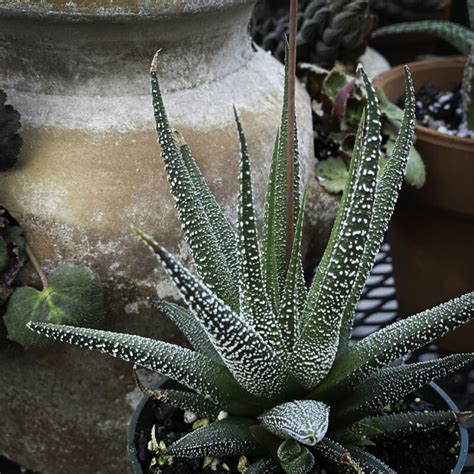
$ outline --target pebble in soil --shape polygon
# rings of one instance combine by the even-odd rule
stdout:
[[[463,111],[461,84],[451,91],[442,90],[437,84],[432,81],[427,81],[416,94],[416,114],[417,122],[422,125],[433,129],[439,132],[463,138],[474,138],[474,131],[469,130],[463,118],[464,109]],[[403,108],[404,98],[400,98],[397,105]]]
[[[139,433],[137,444],[138,458],[145,472],[152,474],[160,473],[167,474],[209,473],[218,474],[239,474],[238,467],[240,456],[229,456],[220,458],[217,462],[212,463],[210,458],[207,466],[203,467],[204,462],[203,458],[190,459],[188,458],[174,458],[171,465],[166,463],[166,456],[161,458],[165,465],[160,466],[152,463],[153,458],[160,458],[155,454],[151,453],[149,449],[149,444],[151,440],[151,430],[144,430]],[[193,423],[188,423],[184,421],[184,412],[180,410],[160,402],[157,402],[154,408],[153,415],[155,427],[155,437],[158,442],[162,441],[167,446],[193,430]]]

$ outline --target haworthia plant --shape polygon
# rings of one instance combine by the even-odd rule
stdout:
[[[474,0],[467,0],[470,28],[450,22],[444,21],[421,21],[402,23],[392,25],[381,28],[374,33],[374,36],[378,36],[394,34],[417,33],[424,33],[431,34],[441,39],[445,40],[467,57],[466,64],[464,70],[462,85],[464,116],[469,130],[474,130]]]
[[[152,92],[161,150],[183,227],[199,272],[195,276],[152,237],[135,228],[135,233],[145,242],[176,285],[188,309],[162,300],[152,304],[176,323],[189,340],[193,350],[133,335],[33,322],[28,326],[39,335],[100,351],[163,374],[180,383],[182,388],[152,391],[139,384],[146,393],[171,405],[210,418],[210,424],[191,432],[167,447],[169,456],[187,457],[249,455],[248,473],[284,472],[288,473],[329,472],[394,473],[390,466],[363,450],[383,437],[415,429],[426,430],[438,425],[468,419],[470,412],[458,418],[451,412],[431,412],[420,415],[380,416],[379,408],[474,360],[469,354],[418,364],[398,365],[400,357],[474,317],[474,297],[472,293],[389,326],[354,345],[349,344],[355,306],[388,225],[402,181],[413,137],[414,119],[414,94],[410,73],[406,71],[406,106],[393,152],[382,172],[378,173],[381,141],[379,104],[369,79],[361,68],[358,73],[368,100],[358,132],[349,174],[330,240],[310,290],[304,286],[300,249],[304,198],[299,197],[299,178],[295,172],[296,207],[293,248],[288,264],[285,260],[285,231],[287,103],[285,92],[282,120],[276,138],[267,189],[262,248],[258,236],[253,196],[249,148],[246,143],[243,124],[236,113],[236,128],[241,150],[237,226],[234,231],[211,194],[187,145],[180,139],[178,144],[168,122],[158,82],[156,58],[151,69]],[[216,414],[226,412],[224,420]]]

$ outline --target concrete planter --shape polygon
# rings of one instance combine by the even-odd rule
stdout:
[[[159,270],[145,248],[130,235],[130,222],[150,232],[184,260],[188,258],[156,142],[148,75],[149,65],[156,50],[162,48],[160,74],[171,122],[189,142],[215,194],[233,218],[237,188],[238,143],[232,116],[232,103],[239,109],[252,154],[255,188],[261,218],[267,172],[282,102],[283,67],[269,55],[252,47],[246,29],[255,0],[142,1],[52,1],[48,2],[4,2],[0,4],[0,86],[6,90],[10,101],[22,114],[24,149],[17,168],[0,175],[0,200],[21,223],[31,244],[47,271],[65,259],[89,265],[99,273],[104,284],[108,311],[106,329],[171,340],[180,340],[173,326],[146,307],[145,301],[148,296],[175,297],[174,287]],[[127,364],[70,347],[58,346],[44,351],[28,350],[0,341],[0,452],[26,467],[45,473],[121,473],[126,462],[125,431],[138,395]],[[297,96],[302,162],[306,181],[313,166],[311,112],[306,92],[299,87]],[[314,195],[323,194],[319,185],[313,183]],[[312,201],[318,215],[327,212]],[[331,223],[331,217],[323,216],[324,222]],[[318,225],[317,215],[310,220]]]

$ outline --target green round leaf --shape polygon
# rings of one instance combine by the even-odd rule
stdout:
[[[330,193],[338,193],[343,191],[348,175],[348,169],[346,163],[339,157],[332,157],[320,161],[317,163],[315,171],[321,185]]]
[[[86,326],[95,325],[103,319],[104,313],[102,288],[98,276],[89,268],[66,263],[57,270],[50,276],[48,286],[43,292],[30,287],[19,288],[10,298],[4,319],[8,332],[8,338],[26,347],[35,346],[43,346],[49,343],[47,339],[29,330],[25,325],[30,321],[79,326]]]

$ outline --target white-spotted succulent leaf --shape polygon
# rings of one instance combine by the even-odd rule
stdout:
[[[238,210],[238,246],[240,258],[240,278],[239,282],[240,312],[243,318],[251,324],[271,347],[280,355],[283,351],[283,344],[282,335],[271,305],[266,293],[266,289],[263,282],[261,261],[253,196],[251,172],[247,142],[237,112],[234,110],[240,145],[240,164]]]
[[[364,474],[360,466],[352,457],[349,451],[344,447],[328,437],[327,437],[315,446],[315,451],[318,459],[320,459],[323,466],[332,473],[343,474]]]
[[[226,261],[227,267],[231,273],[234,281],[238,281],[239,271],[239,260],[237,250],[237,245],[236,236],[233,228],[208,186],[198,166],[189,146],[184,141],[180,134],[175,131],[175,135],[177,139],[184,162],[194,187],[196,199],[200,202],[208,218],[211,229],[215,232],[218,237],[219,244]]]
[[[416,350],[471,320],[474,316],[474,293],[469,293],[436,307],[392,324],[370,335],[351,347],[341,357],[337,359],[329,375],[312,394],[315,398],[332,399],[342,397],[356,385],[372,375],[379,369],[407,354],[411,351]]]
[[[137,229],[134,232],[150,247],[177,287],[181,295],[200,324],[205,331],[214,347],[221,357],[222,361],[232,374],[236,381],[249,392],[257,396],[266,397],[273,397],[279,395],[288,388],[285,384],[289,379],[279,357],[252,326],[235,313],[206,286],[203,282],[193,275],[183,266],[165,249],[150,237]]]
[[[218,362],[221,362],[221,358],[209,339],[205,331],[196,319],[193,313],[188,309],[180,305],[163,300],[151,300],[150,302],[151,306],[158,310],[175,323],[178,328],[190,343],[195,350],[208,357]]]
[[[261,425],[269,431],[284,439],[293,439],[302,444],[313,446],[324,438],[328,428],[329,420],[329,407],[325,404],[319,401],[311,400],[298,400],[275,406],[258,417]]]
[[[244,474],[252,474],[273,473],[281,472],[281,468],[279,464],[271,457],[263,457],[253,463],[246,469],[245,468]]]
[[[236,455],[244,453],[251,455],[258,454],[261,449],[256,442],[249,429],[255,422],[252,418],[234,417],[216,421],[207,426],[198,429],[187,434],[169,446],[168,451],[171,455],[179,457],[195,458],[205,456],[213,456]]]
[[[421,388],[436,379],[455,372],[474,362],[474,354],[456,354],[437,360],[433,360],[383,369],[357,387],[354,393],[334,405],[332,411],[335,415],[330,419],[333,426],[345,426],[353,421],[375,414],[384,406],[395,402],[410,393]]]
[[[349,452],[352,458],[361,468],[361,469],[364,474],[396,474],[396,472],[384,463],[371,454],[363,450],[356,447],[349,448]]]
[[[424,412],[413,412],[389,414],[365,418],[338,432],[331,433],[332,438],[344,444],[347,443],[358,446],[375,445],[374,441],[386,436],[393,437],[400,437],[415,432],[421,432],[431,430],[443,425],[449,425],[458,422],[464,423],[473,416],[472,412],[455,413],[451,411],[428,411]]]
[[[327,375],[336,356],[343,311],[351,292],[354,279],[360,263],[366,243],[366,236],[371,217],[376,184],[381,139],[380,130],[380,116],[377,105],[377,96],[364,71],[360,69],[367,89],[367,116],[359,130],[354,153],[350,165],[350,178],[344,191],[336,222],[330,237],[330,242],[318,270],[309,294],[305,310],[300,338],[296,343],[289,363],[289,367],[306,388],[314,388]]]
[[[202,395],[207,396],[212,400],[222,403],[228,410],[237,398],[248,399],[248,403],[242,404],[242,408],[247,408],[243,414],[250,412],[257,409],[258,401],[245,391],[231,376],[225,367],[194,351],[171,344],[134,335],[123,334],[100,330],[44,323],[30,322],[29,327],[38,333],[55,340],[102,352],[167,376]],[[234,411],[239,406],[232,406]]]
[[[136,384],[141,391],[146,395],[163,403],[168,404],[184,411],[189,411],[200,417],[208,417],[217,418],[223,407],[213,401],[207,397],[192,391],[169,389],[161,387],[157,389],[148,388],[143,384],[138,375],[136,368],[134,366],[134,376]]]
[[[376,256],[381,246],[396,204],[397,197],[402,185],[408,158],[414,137],[415,111],[415,97],[413,83],[409,70],[405,69],[405,106],[402,121],[392,154],[385,166],[384,171],[377,183],[372,213],[362,257],[356,273],[350,295],[345,305],[341,328],[339,353],[347,348],[352,330],[354,311],[372,267]]]
[[[212,227],[203,205],[198,197],[189,173],[168,120],[163,102],[157,75],[157,56],[154,57],[151,70],[151,81],[154,111],[157,131],[161,148],[161,153],[166,169],[172,193],[175,199],[178,213],[187,241],[191,249],[194,261],[201,276],[208,286],[214,290],[216,294],[234,309],[238,309],[238,289],[237,282],[232,280],[232,272],[228,267],[220,241],[216,234],[217,229]]]

